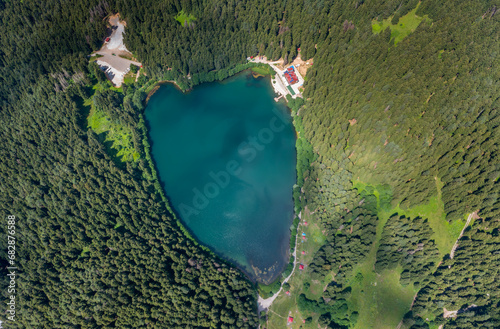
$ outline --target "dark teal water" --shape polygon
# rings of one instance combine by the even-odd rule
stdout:
[[[224,81],[197,86],[187,94],[183,94],[170,84],[162,85],[149,101],[146,111],[153,156],[168,198],[180,218],[201,243],[210,247],[214,252],[235,263],[253,279],[264,282],[274,279],[284,268],[288,261],[290,230],[293,214],[292,188],[296,181],[295,133],[287,107],[272,100],[275,96],[269,78],[253,78],[250,73],[245,72]]]

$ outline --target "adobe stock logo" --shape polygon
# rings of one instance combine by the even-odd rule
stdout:
[[[241,163],[234,159],[228,161],[223,169],[217,172],[209,172],[210,181],[200,188],[196,187],[192,189],[193,197],[190,204],[180,203],[177,207],[183,221],[189,224],[191,216],[200,214],[200,212],[207,208],[211,201],[219,196],[221,191],[227,187],[233,178],[237,176],[242,172]],[[239,155],[246,163],[250,163],[256,159],[259,153],[265,149],[268,144],[272,143],[278,133],[282,132],[290,123],[285,116],[276,109],[272,109],[275,115],[269,121],[268,125],[260,130],[256,135],[250,136],[238,146],[237,150]]]

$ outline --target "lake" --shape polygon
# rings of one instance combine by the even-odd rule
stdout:
[[[203,84],[184,94],[171,84],[163,84],[150,99],[145,112],[153,158],[166,194],[173,208],[184,224],[201,243],[240,268],[253,280],[268,283],[276,278],[288,263],[289,255],[290,228],[293,218],[292,188],[296,181],[296,164],[295,133],[289,110],[285,105],[274,101],[275,96],[269,77],[254,78],[250,72],[246,71],[222,82]]]

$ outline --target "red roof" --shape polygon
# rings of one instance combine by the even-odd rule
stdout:
[[[303,270],[304,269],[304,265],[300,264],[299,267],[300,270]]]
[[[286,291],[286,294],[289,295],[291,293],[288,291]]]
[[[302,251],[302,255],[306,254],[305,253],[305,251]]]
[[[299,81],[298,80],[296,73],[294,71],[293,67],[289,67],[284,73],[284,75],[289,84],[293,84]]]
[[[108,37],[104,40],[107,42],[111,41],[110,40],[110,37]]]
[[[288,317],[288,323],[293,323],[293,317]]]
[[[298,82],[297,76],[296,76],[294,72],[285,72],[284,74],[287,80],[290,84],[294,84],[294,83]]]

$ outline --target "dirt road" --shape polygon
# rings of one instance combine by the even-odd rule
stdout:
[[[289,276],[283,280],[279,291],[272,296],[266,299],[263,299],[259,294],[258,299],[258,311],[259,313],[264,310],[268,310],[274,301],[278,296],[282,290],[283,288],[283,284],[287,282],[290,279],[294,272],[296,268],[297,262],[297,243],[300,237],[299,228],[301,224],[301,222],[299,222],[299,224],[297,228],[297,233],[294,251],[293,254],[294,260],[294,264],[293,269]],[[301,218],[301,214],[299,213],[298,217]]]
[[[469,215],[465,225],[451,250],[450,254],[450,258],[453,259],[454,255],[455,252],[458,246],[458,243],[463,234],[473,218],[478,218],[477,216],[477,212],[478,211],[474,212]]]

